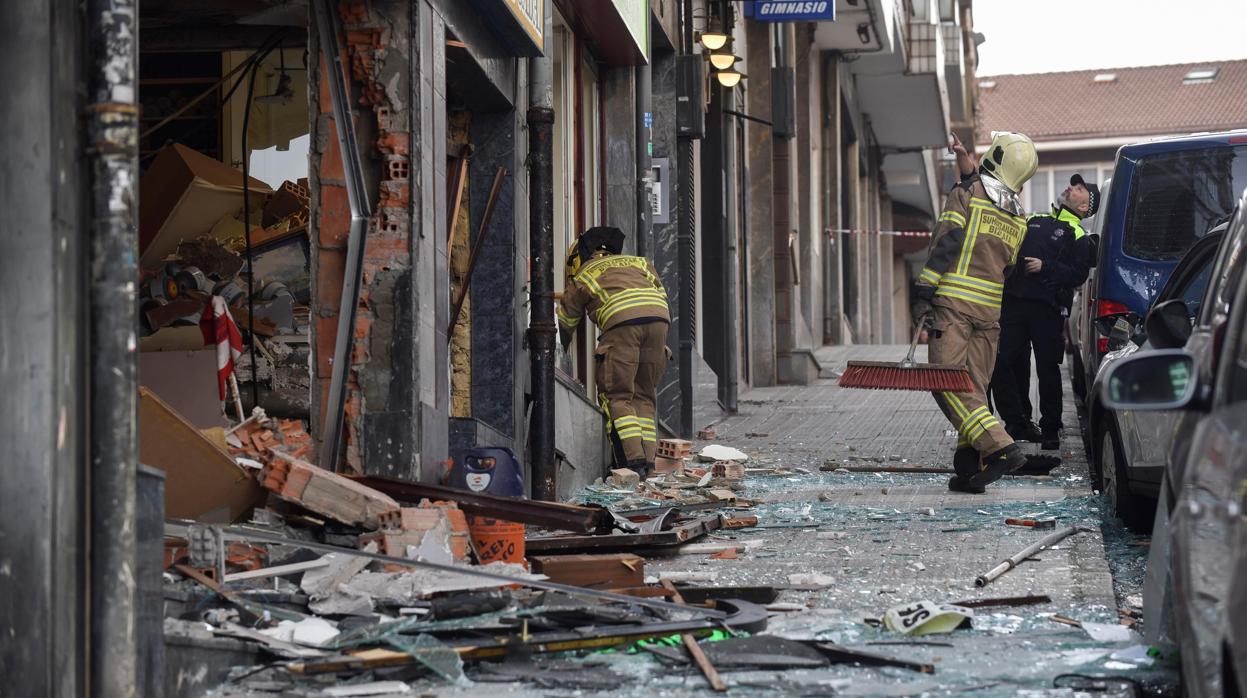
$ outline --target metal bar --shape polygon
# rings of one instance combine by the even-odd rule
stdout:
[[[701,537],[721,527],[721,516],[715,515],[700,518],[665,531],[650,533],[627,533],[593,536],[552,536],[526,539],[525,546],[528,553],[553,552],[592,552],[629,551],[645,548],[669,548],[686,543]]]
[[[329,562],[320,557],[320,559],[275,566],[223,575],[223,581],[227,583],[236,581],[252,579],[259,579],[296,573],[327,566]]]
[[[950,602],[954,605],[969,608],[1030,605],[1049,603],[1053,600],[1049,595],[1035,595],[980,599],[970,599]]]
[[[566,593],[571,595],[646,606],[667,611],[691,611],[699,615],[717,619],[725,618],[727,614],[713,609],[680,606],[668,602],[625,595],[541,580],[524,579],[487,571],[479,567],[453,565],[393,556],[302,540],[293,539],[240,526],[215,526],[227,540],[235,540],[293,546],[326,553],[339,553],[393,564],[477,577],[497,582]],[[182,522],[166,522],[172,526],[195,525]]]
[[[451,317],[447,330],[448,344],[453,338],[453,332],[469,290],[475,267],[479,259],[480,253],[483,247],[484,239],[507,171],[505,167],[499,167],[496,172],[486,204],[475,241],[470,252],[467,270],[461,286],[453,304]]]
[[[337,17],[331,6],[331,0],[312,0],[318,46],[325,59],[334,119],[345,175],[351,216],[344,269],[343,290],[340,303],[328,400],[322,424],[322,441],[319,465],[326,470],[335,471],[343,443],[342,439],[347,375],[362,279],[363,257],[368,223],[372,215],[371,201],[366,194],[362,162],[355,132],[347,70],[343,63],[347,50],[339,30]]]
[[[137,193],[138,172],[137,41],[139,16],[137,0],[91,0],[87,4],[88,37],[90,44],[86,122],[89,143],[85,154],[90,176],[89,337],[87,354],[91,363],[89,390],[90,474],[90,572],[89,693],[104,696],[130,696],[137,691],[136,606],[136,485],[138,452],[137,433],[137,362],[133,343],[138,324],[136,293],[138,238]]]
[[[557,467],[555,455],[555,355],[557,328],[554,309],[554,219],[553,130],[554,122],[552,49],[540,57],[529,59],[529,107],[526,117],[529,140],[529,253],[531,266],[529,347],[532,412],[529,435],[532,498],[554,502],[557,498]],[[550,0],[541,0],[545,41],[554,42],[553,12]]]
[[[772,122],[767,120],[734,110],[724,108],[723,113],[727,114],[746,120],[761,124],[769,127],[773,126]]]
[[[740,601],[723,601],[723,605],[732,610],[721,619],[706,619],[655,623],[539,633],[524,637],[508,636],[476,639],[457,646],[452,640],[451,649],[466,659],[481,659],[530,654],[598,649],[618,646],[637,641],[679,633],[689,633],[699,637],[708,635],[724,626],[740,631],[757,632],[765,629],[767,612],[753,604]],[[387,649],[367,649],[326,658],[322,660],[291,662],[285,668],[293,673],[310,674],[353,671],[406,665],[413,661],[413,654]],[[639,597],[627,597],[634,603],[643,600]],[[696,607],[679,607],[687,612]]]
[[[1050,534],[1030,545],[999,564],[986,573],[977,577],[975,583],[977,587],[983,587],[1014,568],[1022,561],[1040,551],[1065,539],[1070,536],[1088,530],[1082,527],[1074,526]]]
[[[614,520],[607,509],[601,508],[489,495],[446,487],[412,482],[381,476],[357,476],[352,479],[403,502],[415,504],[422,499],[455,501],[466,513],[494,517],[552,529],[573,531],[583,533],[610,533]]]

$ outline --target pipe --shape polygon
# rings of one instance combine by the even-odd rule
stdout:
[[[530,292],[531,324],[529,334],[531,386],[533,407],[530,437],[530,457],[532,477],[531,494],[534,499],[553,501],[557,499],[555,445],[555,346],[557,330],[554,312],[553,149],[553,64],[550,49],[543,56],[529,59],[529,108],[527,114],[529,141],[529,203],[531,275]],[[549,46],[553,40],[552,8],[550,0],[542,0],[543,36]]]
[[[697,274],[695,244],[695,176],[693,139],[680,136],[677,145],[677,165],[680,181],[677,194],[678,215],[677,240],[678,244],[679,292],[679,383],[682,436],[686,439],[692,439],[694,433],[693,390],[693,354],[695,343],[696,306],[695,291]],[[692,0],[682,0],[681,24],[683,32],[682,49],[686,55],[693,53],[693,15]]]
[[[1013,569],[1025,559],[1077,533],[1085,532],[1089,529],[1078,526],[1074,526],[1050,534],[1030,545],[999,564],[986,573],[977,577],[975,581],[976,587],[983,587]]]
[[[653,116],[652,111],[652,32],[647,30],[646,61],[635,68],[636,138],[636,164],[637,186],[636,197],[637,213],[636,254],[644,258],[650,254],[650,240],[652,232],[652,210],[650,204],[652,133]],[[648,22],[648,8],[645,13]]]
[[[87,34],[90,46],[86,119],[88,146],[85,155],[90,180],[89,325],[88,353],[89,359],[90,537],[88,677],[91,695],[128,696],[136,693],[136,567],[137,379],[136,334],[139,325],[136,294],[138,237],[137,232],[138,137],[137,74],[138,4],[136,0],[90,0],[87,7]]]
[[[320,467],[333,472],[336,468],[343,443],[342,439],[346,387],[359,295],[362,282],[363,258],[368,222],[372,215],[371,202],[366,193],[362,166],[352,112],[347,71],[342,62],[347,51],[340,34],[336,14],[330,6],[330,0],[312,0],[317,42],[327,68],[334,121],[345,173],[351,218],[344,271],[343,289],[339,311],[329,394],[323,421]]]

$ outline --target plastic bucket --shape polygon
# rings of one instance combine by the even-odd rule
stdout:
[[[469,531],[480,562],[484,564],[499,561],[512,563],[527,564],[525,560],[525,528],[524,524],[483,516],[467,516]]]

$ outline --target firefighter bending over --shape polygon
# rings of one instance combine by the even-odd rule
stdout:
[[[975,385],[972,393],[934,392],[937,404],[956,429],[958,437],[954,460],[955,475],[949,481],[950,490],[979,493],[992,482],[1025,464],[1026,458],[987,407],[986,394],[995,363],[1000,329],[999,320],[1005,281],[1014,265],[1027,225],[1017,193],[1037,169],[1037,155],[1032,141],[1022,133],[998,132],[979,163],[978,173],[963,180],[950,192],[938,220],[926,263],[917,281],[917,295],[931,305],[929,362],[966,366]]]
[[[656,447],[656,390],[671,357],[666,342],[670,320],[667,295],[652,263],[647,258],[622,254],[624,234],[616,227],[594,227],[585,232],[568,250],[566,280],[557,314],[561,343],[565,350],[581,320],[588,315],[601,331],[594,354],[598,399],[605,413],[617,465],[634,470],[644,478],[653,471]]]

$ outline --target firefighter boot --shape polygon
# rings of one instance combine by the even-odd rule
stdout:
[[[984,457],[981,471],[970,478],[970,484],[983,487],[1020,468],[1028,461],[1016,444],[1011,444]]]
[[[985,487],[971,485],[970,480],[973,475],[979,472],[980,466],[980,456],[974,448],[969,446],[964,446],[956,449],[953,459],[953,465],[955,473],[949,481],[948,486],[950,491],[978,494],[985,492]]]

